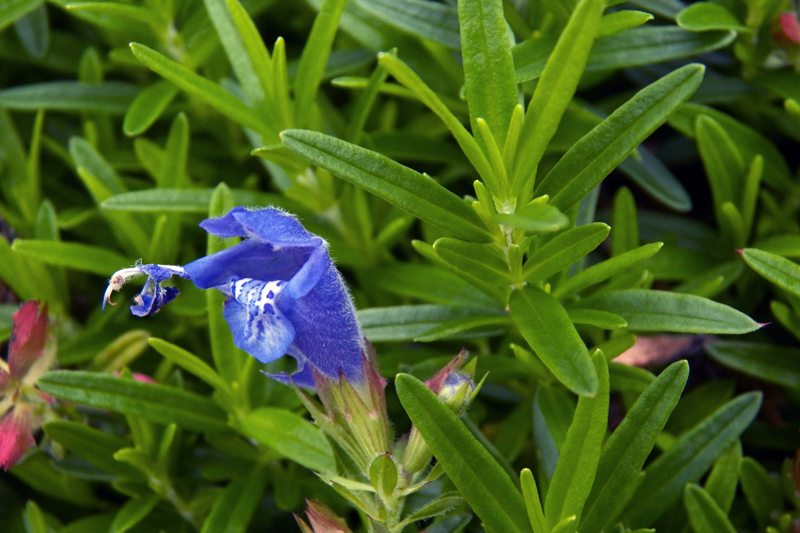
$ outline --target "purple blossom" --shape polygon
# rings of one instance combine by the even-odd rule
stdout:
[[[152,315],[177,295],[177,289],[161,288],[161,282],[175,274],[190,280],[200,289],[217,289],[228,298],[222,312],[233,334],[234,344],[263,363],[272,362],[287,353],[297,360],[298,370],[291,377],[285,373],[270,375],[283,382],[313,388],[312,368],[329,377],[338,379],[340,371],[352,382],[361,382],[365,379],[362,359],[363,339],[351,299],[340,275],[330,259],[326,241],[304,229],[295,217],[275,209],[249,210],[238,206],[224,216],[203,221],[200,226],[211,234],[223,238],[240,237],[244,240],[235,246],[180,267],[157,265],[143,265],[117,273],[111,280],[107,294],[119,289],[132,274],[148,274],[145,288],[136,299],[131,311],[139,316]]]

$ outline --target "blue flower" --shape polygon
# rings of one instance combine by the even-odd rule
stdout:
[[[199,288],[220,290],[228,299],[222,312],[233,334],[234,344],[263,363],[274,361],[286,353],[297,359],[298,371],[291,376],[285,373],[270,375],[286,384],[292,381],[301,386],[314,388],[312,369],[336,380],[342,373],[351,383],[365,380],[363,359],[364,341],[349,294],[327,251],[327,243],[321,238],[309,232],[292,216],[276,209],[248,210],[238,206],[222,217],[204,220],[200,226],[211,234],[220,237],[242,237],[243,241],[235,246],[180,267],[171,267],[170,272],[188,278]],[[160,283],[168,273],[156,270],[165,266],[144,265],[137,268],[157,286],[152,297],[131,308],[149,305],[147,314],[152,314],[175,296],[169,289],[160,289]],[[113,277],[107,295],[113,289]]]
[[[170,302],[179,294],[179,289],[172,287],[162,287],[160,283],[176,275],[188,280],[189,276],[181,267],[169,265],[157,265],[149,264],[121,270],[115,273],[109,281],[102,306],[104,311],[106,303],[117,305],[109,300],[112,292],[120,290],[131,278],[144,274],[148,277],[142,290],[134,299],[135,305],[131,306],[131,311],[134,315],[142,317],[155,315],[162,306]]]

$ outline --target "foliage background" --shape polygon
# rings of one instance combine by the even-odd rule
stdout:
[[[544,495],[575,412],[577,396],[597,389],[587,347],[611,359],[632,345],[635,334],[684,333],[692,337],[670,337],[648,369],[609,363],[612,429],[667,363],[686,356],[692,365],[687,389],[655,442],[649,464],[681,442],[700,459],[679,466],[661,461],[671,479],[654,477],[616,503],[630,504],[626,524],[675,531],[716,519],[714,530],[789,531],[799,503],[786,460],[798,446],[800,302],[799,149],[800,47],[779,17],[797,7],[787,0],[724,0],[687,6],[676,0],[638,0],[611,6],[600,24],[601,2],[550,1],[460,2],[410,0],[288,1],[152,0],[117,2],[11,0],[0,4],[0,161],[2,204],[0,339],[9,338],[12,313],[24,299],[47,301],[54,318],[60,372],[43,377],[39,386],[63,400],[47,418],[36,448],[0,479],[0,527],[4,531],[292,531],[304,497],[322,501],[357,525],[360,517],[312,471],[330,469],[332,459],[292,390],[263,379],[254,360],[234,348],[219,312],[223,298],[178,282],[183,295],[152,320],[135,320],[122,305],[100,312],[101,291],[110,273],[136,262],[182,264],[232,244],[205,238],[197,223],[237,205],[276,205],[298,214],[308,229],[323,236],[350,286],[366,336],[376,345],[384,377],[404,372],[426,380],[464,346],[480,357],[479,372],[490,372],[466,423],[502,467],[514,473],[530,467]],[[640,90],[657,82],[661,97],[625,109],[637,122],[600,155],[577,142]],[[552,202],[526,205],[535,193],[523,184],[524,158],[542,180],[562,160],[568,179],[591,170],[571,199],[556,201],[559,184],[544,186]],[[521,264],[567,229],[596,221],[609,223],[611,230],[595,225],[570,262]],[[501,148],[518,104],[534,99],[515,152],[493,158],[481,116]],[[425,531],[479,531],[486,515],[466,523],[477,501],[458,487],[468,500]],[[676,294],[698,295],[730,306],[723,309],[699,300],[649,321],[648,313]],[[387,401],[397,437],[409,431],[410,422],[390,383]],[[556,354],[539,344],[542,327],[578,351]],[[497,24],[501,10],[508,33],[471,35],[475,20]],[[456,488],[446,476],[421,493],[419,503]],[[573,281],[588,266],[621,257],[581,285]],[[742,338],[723,335],[755,329],[731,307],[770,325]],[[358,145],[415,169],[409,172],[336,140]],[[570,359],[584,365],[578,374],[554,371],[554,362]],[[126,380],[128,370],[153,376],[159,389]],[[485,213],[442,193],[442,188],[481,201]],[[522,281],[539,290],[523,311]],[[531,323],[532,310],[550,305],[540,324]],[[365,176],[346,167],[353,162],[376,168]],[[521,199],[516,211],[502,212],[503,201]],[[476,67],[482,44],[493,61]],[[690,314],[719,322],[699,327]],[[269,370],[289,369],[279,360]]]

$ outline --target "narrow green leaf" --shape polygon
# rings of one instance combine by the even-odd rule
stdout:
[[[559,299],[563,299],[597,283],[605,280],[631,267],[648,259],[657,253],[662,248],[662,243],[650,243],[592,266],[578,273],[557,285],[553,291],[553,296]]]
[[[52,531],[48,526],[45,516],[41,509],[33,500],[29,500],[26,505],[24,513],[22,517],[26,532],[29,533],[48,533]]]
[[[546,531],[545,519],[542,508],[539,494],[535,479],[530,469],[526,468],[521,471],[520,478],[520,483],[531,526],[534,532],[542,532]]]
[[[157,384],[146,383],[116,377],[111,375],[80,371],[52,371],[45,374],[37,381],[37,385],[45,392],[59,398],[115,411],[129,415],[140,416],[157,423],[168,424],[175,423],[190,430],[216,432],[227,431],[226,414],[212,401],[204,397],[175,388]]]
[[[496,285],[501,286],[510,284],[510,270],[507,259],[497,246],[493,244],[479,244],[466,242],[458,239],[446,238],[441,238],[434,243],[433,247],[439,257],[458,268]]]
[[[202,533],[245,533],[254,513],[263,496],[268,479],[265,465],[255,465],[249,471],[235,478],[222,492],[214,504],[210,513],[203,524]]]
[[[697,533],[735,533],[736,531],[724,512],[719,507],[704,489],[693,483],[686,485],[683,493],[684,505],[686,509],[692,529]]]
[[[634,197],[628,188],[622,187],[617,192],[615,196],[612,210],[611,233],[611,256],[615,257],[639,247],[639,234],[638,221]]]
[[[663,163],[648,150],[640,145],[636,151],[638,158],[628,157],[618,167],[619,171],[626,175],[649,195],[662,204],[676,211],[683,213],[689,212],[692,208],[692,200],[689,194],[681,183]]]
[[[101,207],[111,211],[121,211],[151,213],[184,213],[207,214],[210,201],[215,189],[208,188],[204,189],[149,189],[116,194],[102,201]],[[288,200],[282,195],[238,189],[229,190],[232,197],[232,205],[257,206],[278,206],[297,211],[298,206],[295,202]]]
[[[38,7],[43,3],[43,0],[8,0],[0,4],[0,29],[2,29]]]
[[[216,389],[226,393],[231,394],[231,389],[229,384],[225,381],[207,364],[196,356],[185,350],[175,345],[161,339],[155,338],[150,338],[148,342],[150,346],[166,358],[204,381]]]
[[[272,448],[286,457],[310,469],[323,473],[334,473],[336,469],[333,452],[328,442],[320,430],[310,422],[299,415],[285,409],[269,407],[261,407],[249,413],[241,422],[241,430],[246,436]]]
[[[775,284],[779,287],[795,295],[800,297],[800,265],[787,259],[766,251],[753,248],[747,248],[742,251],[742,256],[747,264],[763,277]]]
[[[705,482],[704,489],[712,498],[724,513],[729,513],[735,497],[738,483],[739,471],[739,465],[742,458],[742,447],[741,443],[737,441],[732,444],[727,451],[718,457],[708,477]]]
[[[431,179],[376,153],[346,142],[320,133],[304,130],[286,130],[281,133],[281,139],[287,147],[305,159],[368,191],[400,208],[413,214],[421,219],[443,228],[462,238],[478,242],[487,242],[491,240],[485,226],[468,204]]]
[[[487,329],[496,331],[500,327],[511,325],[508,317],[498,316],[477,316],[475,317],[468,317],[445,322],[425,331],[414,338],[415,341],[424,342],[429,342],[451,336],[462,332],[466,332],[466,336],[477,336],[476,334],[468,332],[467,330],[487,330]]]
[[[748,33],[753,31],[743,24],[727,9],[722,5],[710,2],[696,2],[680,12],[676,17],[676,21],[680,27],[693,32],[702,32],[712,30],[730,30]]]
[[[101,276],[109,276],[118,270],[130,265],[131,261],[118,253],[105,248],[73,242],[66,242],[47,240],[29,240],[17,239],[13,242],[12,250],[19,254],[45,263],[97,274]]]
[[[204,0],[208,16],[214,27],[238,81],[243,94],[251,106],[259,107],[266,97],[256,70],[265,68],[269,65],[262,65],[254,64],[244,43],[242,35],[235,23],[227,2],[223,0]]]
[[[464,72],[465,89],[473,132],[477,131],[477,118],[484,118],[499,147],[503,147],[513,111],[519,100],[512,56],[507,33],[502,0],[462,0],[458,5]]]
[[[134,498],[127,501],[117,513],[111,527],[111,533],[123,533],[132,528],[144,519],[153,509],[160,499],[158,495],[153,494]]]
[[[261,118],[260,114],[226,91],[219,85],[193,72],[189,69],[169,59],[155,51],[143,45],[133,42],[130,46],[135,57],[149,68],[185,91],[200,98],[232,120],[262,135],[272,138],[277,134],[273,128]]]
[[[492,220],[497,223],[525,230],[529,232],[540,233],[558,231],[565,228],[569,223],[569,218],[557,208],[551,205],[538,203],[526,206],[513,214],[506,214],[500,213],[493,215]]]
[[[550,195],[550,204],[566,211],[592,190],[637,146],[662,124],[672,112],[692,95],[702,81],[704,70],[703,65],[693,64],[678,69],[641,90],[569,149],[536,189],[535,196]]]
[[[771,383],[775,383],[789,388],[800,389],[800,350],[792,348],[785,348],[770,344],[764,344],[728,341],[716,341],[705,346],[708,354],[720,364]]]
[[[100,83],[84,83],[76,81],[53,81],[8,88],[0,91],[0,106],[9,109],[23,111],[35,111],[41,109],[70,112],[94,112],[114,114],[121,114],[125,113],[139,91],[135,86],[123,82],[111,81]]]
[[[755,417],[761,404],[761,393],[752,392],[740,396],[729,402],[718,410],[701,424],[684,435],[666,452],[657,459],[647,468],[644,480],[631,501],[623,519],[634,527],[646,527],[653,523],[677,501],[686,483],[696,482],[722,453],[732,444],[747,427]]]
[[[530,256],[523,267],[523,275],[525,280],[529,282],[543,280],[565,269],[580,260],[602,243],[609,234],[610,227],[602,223],[592,223],[567,230],[549,241]]]
[[[598,386],[597,375],[586,348],[565,310],[554,297],[540,289],[532,286],[527,286],[519,290],[513,291],[509,302],[510,315],[524,337],[536,354],[561,382],[578,395],[594,395]]]
[[[502,311],[492,309],[471,307],[443,305],[424,305],[417,305],[382,307],[378,307],[362,310],[357,313],[364,335],[373,342],[386,341],[410,341],[423,336],[431,336],[435,333],[434,328],[452,328],[451,334],[462,330],[454,326],[462,321],[474,319],[483,325],[483,320],[493,319],[488,323],[495,323],[494,319],[502,318],[503,322],[508,320],[502,316]]]
[[[620,329],[626,327],[627,323],[623,318],[616,314],[603,311],[584,309],[568,309],[567,312],[570,319],[573,323],[591,325],[610,330]]]
[[[605,2],[601,0],[581,0],[573,11],[546,65],[529,104],[522,126],[511,178],[512,195],[517,195],[528,188],[535,180],[537,167],[548,144],[555,133],[562,116],[572,98],[581,77],[599,26]]]
[[[436,42],[445,46],[452,50],[459,50],[461,46],[459,35],[459,23],[458,14],[455,8],[449,5],[421,0],[359,0],[358,5],[379,20],[413,35]]]
[[[582,300],[579,305],[585,308],[602,310],[618,314],[627,321],[629,329],[641,331],[666,331],[690,333],[742,334],[754,331],[762,326],[746,315],[728,306],[694,295],[652,290],[630,289],[605,293]]]
[[[249,57],[249,64],[260,84],[261,93],[260,94],[252,88],[248,91],[254,95],[263,97],[269,106],[276,106],[273,91],[272,67],[270,55],[260,34],[249,14],[238,0],[227,0],[227,7],[242,39],[242,43]]]
[[[595,478],[601,453],[601,447],[606,431],[608,419],[609,391],[609,378],[606,360],[602,352],[597,352],[592,359],[599,385],[594,396],[583,396],[579,398],[577,407],[563,446],[561,450],[557,466],[549,487],[544,508],[546,526],[552,530],[559,522],[572,515],[579,519]]]
[[[169,104],[175,97],[179,91],[178,87],[166,80],[160,80],[144,89],[135,97],[128,108],[124,118],[123,131],[127,136],[135,136],[144,133],[161,115]]]
[[[669,124],[691,138],[696,136],[695,126],[697,117],[704,114],[717,122],[736,145],[745,161],[751,161],[757,155],[761,155],[764,159],[764,181],[780,190],[784,190],[792,186],[792,179],[790,170],[786,161],[773,142],[755,130],[726,114],[706,106],[693,103],[687,103],[680,107],[669,119]],[[703,33],[698,35],[708,35],[708,33]]]
[[[315,19],[311,32],[303,50],[299,63],[294,86],[294,108],[296,116],[296,126],[305,127],[310,113],[314,105],[314,100],[325,69],[325,65],[330,53],[340,17],[346,5],[346,0],[324,0]]]
[[[597,37],[599,39],[608,37],[642,25],[654,18],[652,14],[641,11],[627,10],[622,10],[609,13],[603,16]]]
[[[596,533],[606,528],[616,517],[626,502],[621,500],[620,496],[635,480],[681,395],[689,374],[689,367],[687,361],[681,361],[672,364],[647,386],[604,446],[597,469],[597,474],[586,504],[580,531],[588,533]]]
[[[455,507],[463,503],[465,499],[457,495],[457,492],[452,495],[445,495],[441,496],[433,502],[425,506],[404,519],[404,523],[410,523],[443,514]]]
[[[380,64],[399,82],[409,89],[444,122],[465,154],[485,183],[494,183],[493,171],[488,160],[476,141],[440,98],[428,87],[416,73],[394,55],[385,53],[378,53],[378,59]]]
[[[771,476],[761,464],[753,458],[745,457],[739,462],[739,478],[744,493],[758,521],[759,529],[764,530],[774,521],[773,516],[780,516],[785,512],[784,503],[784,497],[779,480]]]
[[[48,51],[50,36],[49,21],[46,9],[44,5],[41,5],[15,21],[15,30],[20,41],[29,55],[38,60],[43,60]]]
[[[399,398],[414,425],[420,432],[447,474],[489,531],[509,533],[528,533],[532,531],[527,519],[526,508],[522,497],[507,474],[461,422],[424,383],[407,374],[399,374],[395,381]]]
[[[158,188],[166,188],[179,187],[186,183],[186,168],[189,151],[190,134],[189,127],[189,123],[185,113],[181,112],[175,117],[170,128],[165,149],[166,156],[161,166],[157,182]],[[179,224],[179,220],[173,223]]]
[[[126,463],[120,462],[114,459],[114,454],[121,449],[130,445],[125,440],[79,423],[66,421],[52,421],[43,426],[44,431],[49,437],[63,446],[77,456],[112,474],[137,479],[144,479],[143,473]]]

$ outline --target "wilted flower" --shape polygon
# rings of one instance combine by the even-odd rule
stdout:
[[[297,360],[299,370],[290,377],[284,373],[271,376],[287,383],[292,381],[301,386],[314,388],[312,369],[337,380],[341,371],[351,383],[361,383],[365,380],[362,356],[364,345],[352,302],[340,275],[330,259],[326,241],[304,229],[295,217],[275,209],[249,210],[237,206],[224,216],[203,221],[200,226],[211,234],[222,238],[243,237],[243,241],[235,246],[180,267],[161,265],[141,265],[118,272],[111,277],[105,300],[134,275],[144,274],[148,276],[144,289],[135,300],[132,312],[140,316],[152,315],[177,295],[177,289],[160,287],[162,282],[174,274],[189,279],[200,289],[217,289],[228,298],[223,313],[233,334],[234,344],[263,363],[273,361],[287,353]]]
[[[28,301],[13,316],[13,325],[8,354],[8,362],[0,360],[0,440],[0,465],[6,470],[18,461],[27,448],[35,444],[32,432],[39,425],[35,415],[42,405],[53,400],[35,388],[36,379],[52,365],[53,354],[48,354],[45,348],[48,320],[47,306],[39,313],[38,302]]]

